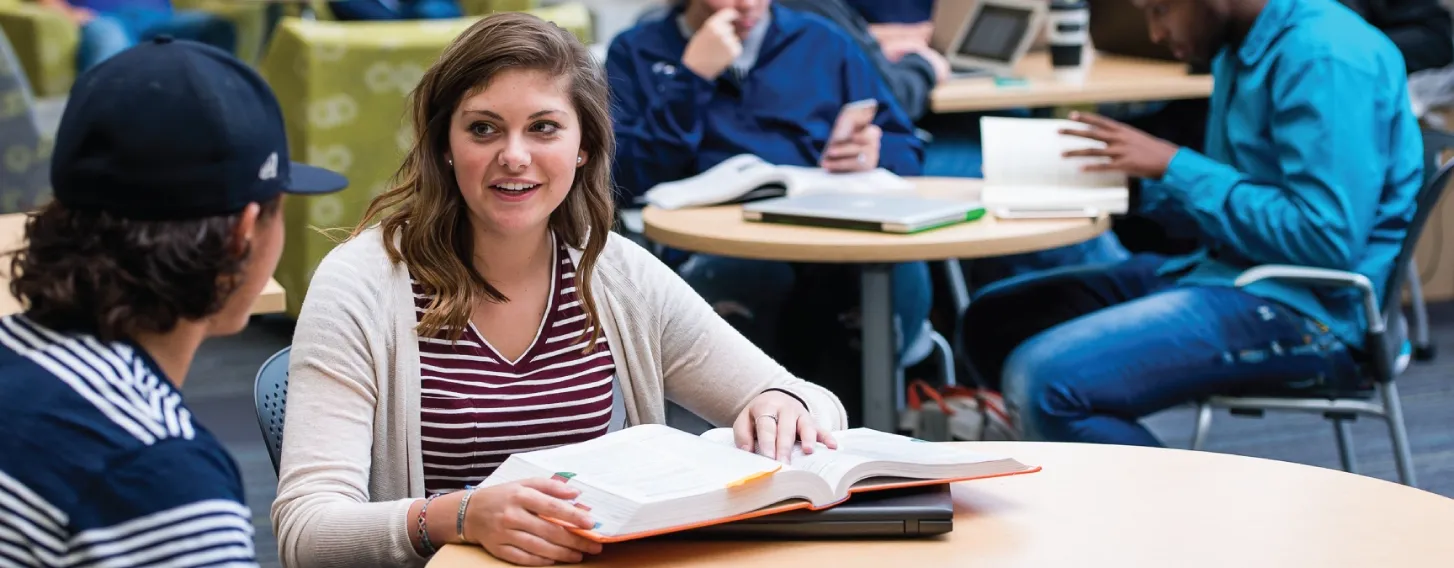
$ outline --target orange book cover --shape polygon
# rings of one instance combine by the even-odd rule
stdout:
[[[603,535],[591,530],[582,529],[560,520],[546,517],[546,520],[553,522],[589,540],[604,544],[634,540],[691,530],[708,526],[739,521],[802,509],[824,510],[846,502],[855,494],[876,491],[943,484],[1027,474],[1041,471],[1041,466],[1032,466],[1024,470],[989,475],[944,479],[926,479],[874,484],[850,488],[848,497],[821,507],[813,507],[809,501],[802,499],[792,499],[787,502],[736,515],[700,522],[648,531],[617,535]],[[772,470],[759,473],[733,483],[744,485],[770,476],[779,470]],[[571,476],[567,474],[556,474],[556,479],[568,482]]]

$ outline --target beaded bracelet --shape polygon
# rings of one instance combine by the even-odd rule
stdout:
[[[458,509],[456,524],[457,536],[461,541],[465,541],[463,530],[467,507],[472,496],[475,491],[476,487],[465,485],[465,492]]]
[[[433,500],[439,496],[439,494],[435,494],[426,498],[425,502],[418,516],[418,530],[420,541],[425,552],[425,556],[431,556],[437,552],[429,538],[426,521],[427,511],[428,507]]]

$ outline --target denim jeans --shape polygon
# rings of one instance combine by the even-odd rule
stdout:
[[[858,305],[856,268],[851,266],[804,265],[696,254],[678,268],[682,278],[720,314],[757,345],[771,353],[777,350],[780,318],[790,297],[800,285],[815,289],[797,292],[823,298],[831,296],[835,314],[851,312]],[[932,306],[932,287],[927,263],[895,264],[893,271],[893,307],[896,336],[900,353],[920,337]],[[824,281],[841,281],[833,285]]]
[[[81,73],[142,41],[146,41],[160,35],[170,35],[176,38],[199,41],[231,53],[236,50],[237,37],[235,27],[223,17],[203,12],[181,11],[177,12],[133,9],[99,14],[80,29],[80,42],[77,55],[77,69]]]
[[[398,20],[417,20],[459,18],[463,15],[460,6],[453,0],[413,0],[395,1],[373,0],[343,0],[328,3],[330,10],[338,20],[345,21],[381,20],[385,21]]]
[[[1322,325],[1282,305],[1230,287],[1182,286],[1156,272],[1165,259],[1156,255],[1139,255],[1112,267],[1069,268],[1003,281],[983,291],[966,312],[964,349],[974,370],[983,378],[1002,378],[1001,389],[1028,439],[1155,446],[1161,443],[1138,419],[1167,408],[1208,396],[1304,381],[1346,386],[1358,380],[1354,355]]]

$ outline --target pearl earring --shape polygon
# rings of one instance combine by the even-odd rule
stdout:
[[[577,158],[577,164],[580,165],[583,161],[583,157],[579,156]]]
[[[447,164],[452,167],[453,163],[453,162],[452,158],[447,158]]]

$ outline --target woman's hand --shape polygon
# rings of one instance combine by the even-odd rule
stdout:
[[[878,166],[882,130],[877,125],[869,124],[857,130],[848,140],[830,141],[825,149],[820,165],[827,171],[835,173],[856,172],[872,170]]]
[[[465,541],[479,544],[495,557],[518,565],[535,566],[580,562],[585,554],[600,553],[601,545],[570,532],[565,528],[541,517],[549,517],[586,529],[593,529],[594,523],[585,511],[570,504],[568,500],[576,497],[580,492],[561,482],[550,479],[528,479],[477,490],[468,503],[463,537]]]
[[[754,398],[736,420],[733,426],[735,443],[741,450],[757,452],[765,457],[785,461],[789,459],[794,444],[801,440],[803,454],[810,454],[814,452],[816,442],[821,442],[830,448],[836,448],[836,442],[828,432],[819,430],[812,416],[803,404],[791,396],[779,391],[766,391]]]

